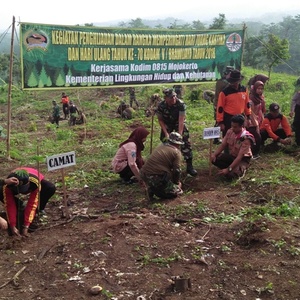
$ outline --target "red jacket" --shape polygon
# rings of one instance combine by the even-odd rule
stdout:
[[[29,177],[30,187],[28,192],[29,198],[26,206],[24,212],[24,226],[29,226],[32,222],[35,215],[38,204],[39,197],[38,196],[38,186],[41,190],[40,180],[44,179],[44,175],[38,172],[36,169],[24,167],[21,167],[14,170],[13,172],[19,169],[25,170],[29,173]],[[3,188],[4,202],[8,219],[8,223],[13,227],[16,227],[17,219],[17,209],[12,190],[6,185],[4,185]]]

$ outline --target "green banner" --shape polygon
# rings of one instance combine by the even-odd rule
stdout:
[[[67,26],[26,23],[20,23],[22,78],[22,89],[73,88],[85,88],[167,84],[182,83],[188,84],[206,81],[213,81],[219,78],[228,64],[240,70],[241,66],[244,30],[231,31],[213,30],[202,31],[112,28]]]

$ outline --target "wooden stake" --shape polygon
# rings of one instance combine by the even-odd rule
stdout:
[[[40,184],[41,186],[40,177],[40,169],[39,154],[40,154],[39,151],[39,141],[37,138],[37,165],[38,181],[38,212],[40,215]]]
[[[61,168],[62,181],[63,189],[63,201],[64,207],[65,217],[69,219],[70,217],[69,211],[67,203],[66,187],[65,183],[64,168]]]
[[[211,156],[212,154],[212,147],[213,139],[210,139],[210,143],[209,154],[209,176],[211,176],[212,170]]]
[[[155,114],[153,110],[151,108],[151,127],[150,142],[150,154],[152,153],[153,143],[153,136],[154,120],[154,116]]]

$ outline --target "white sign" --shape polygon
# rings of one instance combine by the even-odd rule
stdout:
[[[210,139],[219,138],[221,133],[220,128],[221,127],[212,127],[210,128],[205,128],[203,132],[203,139]]]
[[[75,151],[70,152],[66,153],[51,156],[47,157],[47,163],[48,171],[50,171],[67,167],[71,166],[76,165],[75,155]]]

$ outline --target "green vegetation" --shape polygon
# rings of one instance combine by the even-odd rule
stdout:
[[[59,100],[60,92],[44,92],[34,93],[17,91],[12,98],[12,125],[10,157],[20,165],[34,165],[39,161],[42,171],[46,173],[46,156],[72,151],[76,152],[76,166],[65,170],[65,180],[67,189],[83,189],[85,185],[90,186],[85,192],[90,196],[100,197],[102,195],[115,197],[120,185],[118,175],[111,172],[110,164],[120,142],[127,138],[131,130],[140,123],[151,129],[151,117],[146,117],[144,110],[153,91],[161,92],[162,86],[137,88],[137,95],[142,107],[132,120],[121,119],[115,112],[120,100],[118,97],[119,89],[105,89],[100,99],[95,91],[73,90],[67,91],[71,99],[86,113],[88,120],[86,127],[80,126],[69,127],[66,121],[61,121],[58,129],[47,121],[53,98]],[[297,156],[281,152],[262,154],[262,158],[252,164],[246,175],[244,184],[238,181],[230,183],[203,175],[201,179],[201,191],[189,182],[189,178],[183,178],[185,189],[184,195],[188,200],[176,205],[169,205],[163,202],[148,204],[153,213],[158,214],[175,223],[182,221],[190,228],[194,228],[200,224],[206,226],[223,224],[233,228],[237,224],[244,224],[235,233],[236,240],[246,247],[252,240],[244,238],[256,229],[261,232],[269,230],[265,221],[278,222],[283,228],[285,221],[298,221],[300,216],[300,196],[293,192],[300,182],[300,170]],[[214,83],[208,83],[184,87],[184,99],[187,105],[187,122],[190,129],[194,152],[195,166],[201,174],[208,174],[209,141],[202,139],[203,129],[214,125],[212,104],[202,99],[202,94],[205,89],[214,89]],[[265,93],[267,105],[273,102],[279,102],[283,113],[288,114],[291,98],[294,92],[294,83],[298,77],[274,73],[271,80],[266,86]],[[230,200],[226,200],[228,205],[232,206],[231,210],[222,211],[222,207],[214,208],[208,205],[209,201],[203,192],[210,189],[208,182],[218,180],[214,188],[230,194],[231,190],[238,190],[239,205],[230,204]],[[144,266],[151,263],[166,266],[182,258],[180,254],[174,252],[167,256],[145,252],[142,245],[135,248],[137,259]],[[281,238],[268,241],[272,250],[265,251],[266,255],[273,251],[279,255],[284,251],[292,257],[299,256],[300,250],[296,241]],[[134,186],[126,186],[126,191],[131,199],[130,203],[119,203],[116,208],[119,214],[125,214],[144,203],[145,197],[142,191]],[[206,252],[200,245],[191,249],[191,256],[198,261],[203,260]],[[153,132],[153,147],[159,144],[159,125],[154,117]],[[245,77],[244,83],[248,82],[249,78],[260,71],[245,67],[242,72]],[[232,251],[232,245],[224,242],[218,249],[224,255],[229,255]],[[5,105],[2,104],[0,116],[2,126],[6,129],[6,118]],[[273,288],[271,283],[259,288],[257,293],[272,292]],[[6,142],[0,143],[0,151],[2,158],[7,156]],[[223,270],[229,268],[226,259],[218,260],[218,266]],[[143,155],[147,158],[150,153],[150,138],[148,138]],[[60,172],[55,172],[49,176],[57,178],[57,187],[61,188]],[[110,236],[103,236],[100,240],[101,245],[110,244]],[[197,91],[198,99],[191,99],[192,91]],[[10,161],[4,161],[3,166],[7,169]],[[124,100],[129,102],[129,95],[125,92]],[[1,93],[1,98],[6,97],[5,90]],[[59,201],[57,194],[51,201]],[[36,130],[32,130],[31,124],[36,124]],[[83,268],[75,263],[73,268]],[[278,193],[279,189],[287,191],[284,193]],[[86,199],[86,207],[90,204]],[[62,277],[69,276],[62,273]]]

